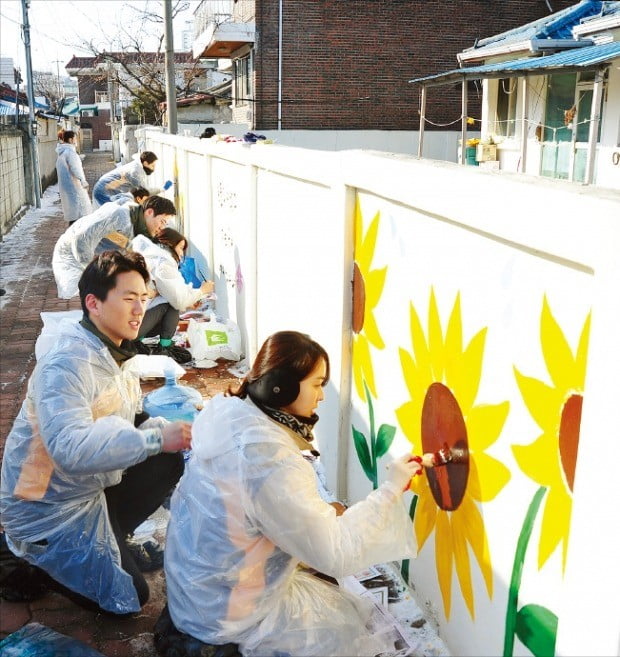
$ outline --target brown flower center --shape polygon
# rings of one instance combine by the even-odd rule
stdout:
[[[561,462],[569,488],[572,493],[573,487],[578,448],[581,416],[583,399],[581,395],[572,395],[566,402],[562,410],[559,432],[559,449]]]
[[[353,291],[352,326],[354,333],[358,334],[362,329],[364,324],[365,304],[365,285],[363,277],[356,262],[354,262],[353,279]]]
[[[456,510],[461,503],[466,490],[469,471],[468,446],[467,431],[463,416],[457,401],[449,389],[443,384],[435,382],[428,389],[424,400],[421,419],[422,448],[424,452],[436,452],[447,446],[451,455],[460,455],[446,464],[425,470],[432,494],[437,504],[442,510],[451,511]]]

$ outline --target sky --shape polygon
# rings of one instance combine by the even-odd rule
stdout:
[[[142,50],[156,50],[159,36],[163,33],[163,23],[146,22],[140,12],[144,10],[163,16],[163,1],[156,0],[31,0],[28,13],[30,26],[32,67],[36,71],[49,71],[61,76],[65,75],[64,66],[74,56],[93,56],[84,44],[92,41],[99,50],[121,50],[136,40],[140,41]],[[13,57],[15,67],[20,67],[25,79],[25,49],[21,35],[22,9],[22,0],[0,0],[0,49],[2,56]],[[180,42],[180,31],[186,28],[185,21],[191,20],[200,0],[186,0],[182,3],[189,8],[173,19],[175,50]],[[173,7],[179,0],[172,0]]]

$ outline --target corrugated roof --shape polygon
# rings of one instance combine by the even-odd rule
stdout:
[[[491,37],[479,40],[475,46],[462,51],[463,55],[469,56],[480,53],[480,57],[484,57],[484,50],[491,47],[495,48],[514,43],[535,39],[572,39],[572,28],[577,25],[583,20],[594,16],[598,16],[607,11],[613,11],[620,2],[607,2],[591,0],[583,0],[577,4],[526,24]]]
[[[620,41],[605,44],[588,46],[536,58],[522,58],[515,60],[462,68],[429,76],[409,80],[410,83],[422,83],[428,86],[447,84],[465,79],[480,79],[498,77],[516,77],[525,75],[529,73],[541,74],[592,68],[609,61],[620,57]]]

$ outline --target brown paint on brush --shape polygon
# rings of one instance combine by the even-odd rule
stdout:
[[[465,494],[469,472],[467,432],[463,416],[457,401],[449,389],[443,384],[435,382],[428,388],[423,405],[421,422],[422,446],[425,453],[432,453],[434,467],[425,470],[432,494],[438,506],[444,510],[452,511],[458,508]]]

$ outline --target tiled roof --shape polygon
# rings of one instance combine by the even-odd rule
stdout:
[[[78,57],[74,56],[65,66],[66,69],[73,69],[77,70],[95,68],[105,63],[109,58],[113,61],[122,62],[127,64],[158,63],[164,64],[165,60],[165,53],[161,52],[120,52],[104,52],[92,57]],[[191,52],[174,52],[174,60],[176,64],[190,63],[195,62]]]

